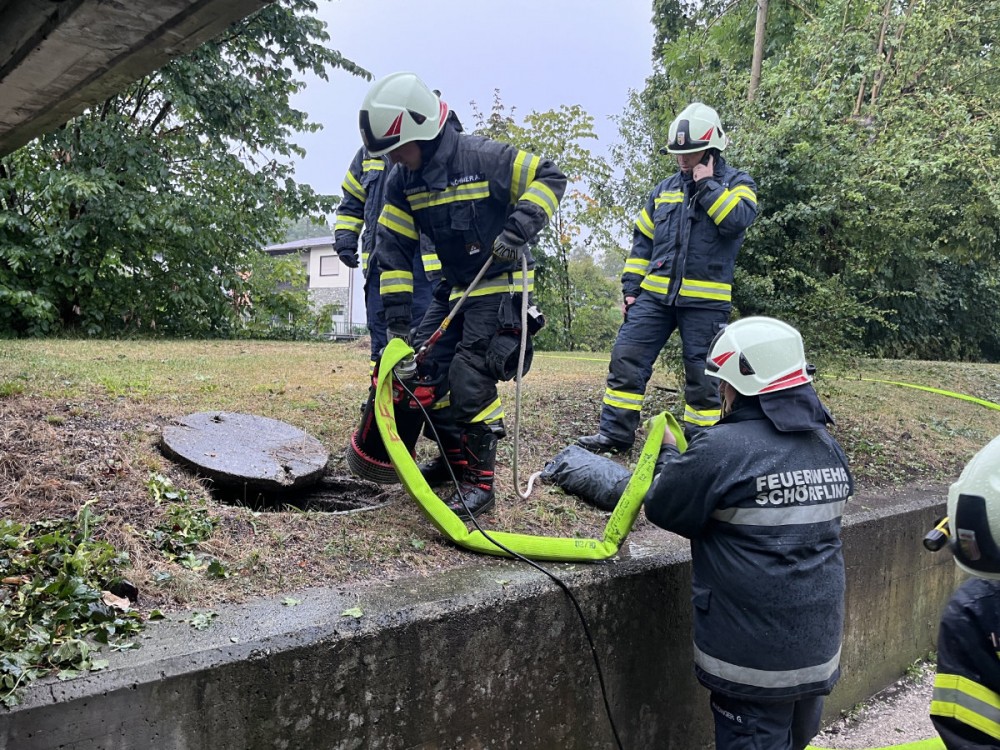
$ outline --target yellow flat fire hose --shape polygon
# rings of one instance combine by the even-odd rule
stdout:
[[[946,750],[943,742],[939,737],[896,745],[884,746],[873,748],[868,748],[865,750]],[[806,750],[827,750],[827,749],[811,745],[807,745]]]
[[[405,489],[416,501],[434,526],[453,543],[475,552],[506,557],[511,556],[490,539],[495,540],[515,553],[536,561],[593,562],[605,560],[615,555],[635,522],[645,495],[652,481],[664,431],[670,429],[682,450],[687,447],[682,430],[673,415],[665,413],[653,418],[648,425],[648,435],[629,483],[611,515],[601,539],[547,537],[491,530],[488,537],[479,530],[470,531],[463,522],[429,486],[397,432],[393,404],[392,377],[380,377],[376,388],[375,411],[377,425],[388,454]],[[379,372],[391,373],[398,362],[414,351],[400,339],[391,339],[382,356]]]

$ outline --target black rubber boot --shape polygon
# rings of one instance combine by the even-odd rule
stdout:
[[[468,464],[464,450],[461,446],[446,448],[445,454],[439,455],[432,460],[419,464],[419,469],[425,480],[431,485],[448,483],[452,483],[456,480],[461,481],[464,477],[465,470]]]
[[[490,425],[479,423],[470,426],[463,437],[463,443],[467,465],[458,491],[454,492],[446,503],[461,519],[468,520],[472,517],[477,517],[493,508],[495,504],[494,477],[497,441],[506,434],[501,421]]]
[[[599,454],[606,453],[614,454],[627,453],[632,447],[632,443],[623,443],[612,439],[599,433],[595,435],[581,436],[576,439],[577,444],[589,451]]]

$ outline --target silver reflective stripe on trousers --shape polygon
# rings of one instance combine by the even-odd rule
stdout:
[[[832,676],[838,667],[841,653],[840,647],[830,660],[822,664],[792,670],[772,671],[749,668],[726,662],[704,653],[694,644],[695,663],[706,672],[731,682],[763,688],[787,688],[821,682]]]
[[[815,505],[759,507],[751,508],[731,508],[714,511],[711,515],[713,519],[735,525],[777,526],[817,523],[835,520],[842,516],[846,500]]]

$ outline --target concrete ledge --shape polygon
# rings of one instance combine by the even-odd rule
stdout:
[[[540,572],[516,562],[472,559],[469,568],[362,590],[316,589],[295,593],[301,605],[286,608],[276,599],[226,609],[206,632],[177,621],[152,625],[140,650],[111,654],[107,671],[67,682],[45,681],[32,686],[23,705],[0,714],[0,750],[167,748],[179,750],[461,748],[611,749],[613,743],[589,647],[568,596]],[[690,565],[686,541],[665,532],[643,537],[642,555],[603,565],[550,565],[571,588],[585,614],[596,645],[620,737],[626,749],[690,750],[711,745],[712,729],[706,693],[693,679],[689,593]],[[841,681],[827,703],[829,718],[896,680],[909,663],[933,650],[939,613],[960,578],[948,554],[931,555],[922,549],[920,538],[943,511],[944,490],[930,487],[899,501],[888,498],[854,502],[843,532],[848,571],[848,605]],[[351,607],[362,607],[361,619],[341,616]]]

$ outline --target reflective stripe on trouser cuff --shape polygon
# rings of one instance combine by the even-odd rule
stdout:
[[[846,500],[833,502],[826,502],[815,505],[784,505],[765,507],[743,508],[731,508],[713,511],[711,517],[716,520],[735,525],[777,526],[819,523],[839,519],[842,515]]]
[[[791,670],[769,671],[745,667],[723,661],[704,653],[694,644],[695,663],[707,673],[731,682],[763,688],[789,688],[823,682],[829,679],[836,671],[839,665],[841,649],[829,660],[822,664]]]
[[[434,410],[450,407],[451,404],[450,399],[450,391],[448,391],[435,402],[432,408]]]
[[[523,283],[524,277],[523,272],[510,273],[509,278],[494,278],[483,281],[470,293],[469,297],[477,297],[505,293],[515,294],[523,291]],[[448,301],[458,300],[465,292],[465,287],[453,287]],[[528,292],[534,291],[534,269],[529,269],[528,274]]]
[[[686,404],[685,408],[684,421],[691,424],[704,427],[711,426],[717,423],[721,417],[721,409],[698,410]]]
[[[476,415],[469,423],[493,423],[502,419],[504,414],[501,402],[499,397],[488,406]]]
[[[608,388],[603,399],[603,403],[612,407],[636,411],[641,411],[644,395],[643,393],[635,394]]]
[[[938,674],[935,679],[930,714],[938,716],[953,718],[996,739],[1000,739],[1000,695],[968,678],[950,674]]]

